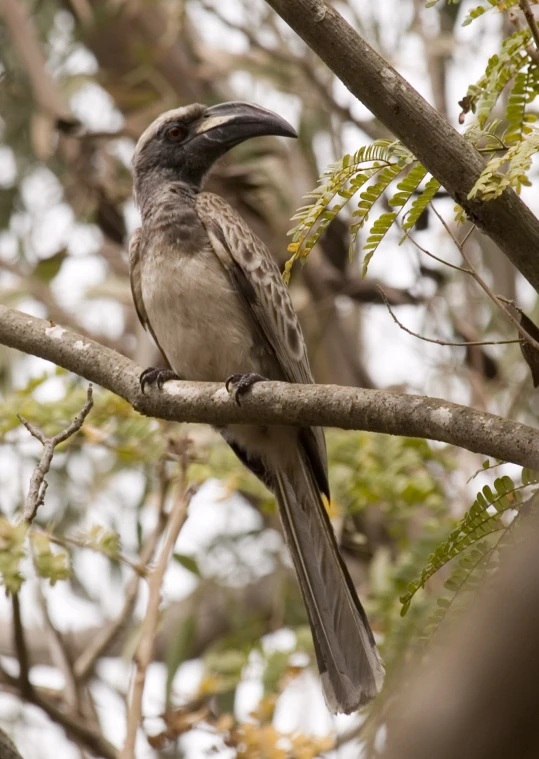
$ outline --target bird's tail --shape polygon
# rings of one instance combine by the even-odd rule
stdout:
[[[325,697],[330,711],[350,714],[379,694],[383,682],[384,670],[365,612],[359,600],[347,569],[340,554],[333,529],[309,465],[302,452],[298,452],[298,464],[278,473],[276,491],[284,531],[308,614]]]

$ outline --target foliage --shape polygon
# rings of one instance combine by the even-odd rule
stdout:
[[[319,187],[304,197],[315,201],[297,210],[292,219],[299,222],[289,233],[293,238],[287,249],[292,255],[286,264],[283,277],[288,281],[293,263],[299,259],[305,259],[332,221],[359,192],[359,199],[349,224],[351,256],[359,233],[364,228],[376,203],[387,193],[387,206],[401,210],[380,213],[371,225],[362,246],[363,253],[362,275],[366,276],[369,262],[380,244],[402,215],[403,242],[436,194],[441,186],[399,141],[378,140],[329,166],[319,179]],[[532,40],[530,30],[526,27],[513,33],[503,40],[499,51],[489,59],[484,73],[475,84],[470,85],[461,103],[464,113],[472,112],[477,118],[464,132],[466,139],[491,158],[467,197],[491,201],[509,187],[519,192],[522,186],[531,184],[527,178],[533,155],[539,150],[537,132],[531,125],[538,117],[528,109],[539,93],[539,67],[529,51]],[[506,12],[517,0],[489,0],[489,6],[480,6],[471,10],[463,25],[482,15],[491,7]],[[503,119],[493,119],[492,115],[506,89],[508,93]],[[461,208],[456,206],[456,221],[466,220]],[[401,174],[405,174],[392,194],[390,190],[392,184]],[[502,120],[506,128],[500,136],[499,127]],[[417,189],[427,179],[423,190]]]
[[[456,525],[447,538],[435,548],[418,577],[410,583],[401,598],[403,616],[407,613],[414,597],[419,590],[424,588],[429,580],[451,561],[452,569],[443,585],[451,593],[439,595],[436,600],[437,606],[424,630],[424,635],[428,638],[436,631],[455,602],[460,600],[462,594],[478,590],[487,573],[497,565],[499,551],[515,528],[521,515],[528,515],[533,498],[523,501],[522,492],[530,489],[534,494],[539,480],[539,473],[523,468],[518,486],[509,475],[495,478],[492,489],[487,483],[477,495],[476,499],[469,510]],[[484,468],[489,469],[487,460]]]

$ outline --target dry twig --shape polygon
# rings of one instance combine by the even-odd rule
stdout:
[[[462,269],[467,273],[475,280],[488,296],[514,326],[525,342],[529,343],[534,349],[539,351],[539,342],[529,334],[496,294],[476,270],[465,250],[465,245],[471,235],[475,230],[475,225],[471,226],[462,241],[457,240],[449,226],[445,220],[435,207],[431,202],[432,209],[439,220],[459,251],[468,269]]]
[[[482,346],[486,345],[509,344],[523,342],[517,339],[494,341],[472,341],[454,342],[442,340],[441,339],[429,338],[411,330],[401,323],[392,309],[388,299],[382,287],[378,286],[382,298],[393,320],[402,330],[415,337],[424,341],[444,346],[457,347]]]
[[[44,447],[41,459],[32,476],[23,511],[23,517],[29,524],[33,521],[38,509],[43,503],[48,484],[45,478],[49,471],[56,446],[63,442],[80,430],[93,405],[93,393],[92,384],[89,384],[87,392],[87,400],[82,410],[64,430],[47,439],[43,432],[20,415],[17,415],[22,424],[27,428],[31,435],[40,441]]]
[[[124,630],[134,610],[141,578],[140,573],[135,573],[126,588],[123,608],[117,617],[107,625],[100,629],[87,647],[79,656],[74,665],[75,674],[78,680],[85,680],[91,675],[97,660],[105,654]],[[163,467],[161,466],[160,476],[161,484],[157,525],[143,546],[139,556],[139,566],[146,567],[153,557],[157,545],[167,524],[165,510],[168,481],[165,477]]]
[[[119,759],[135,759],[135,748],[137,732],[142,720],[142,699],[148,667],[152,660],[155,637],[158,629],[162,582],[172,553],[181,529],[187,517],[188,507],[191,495],[186,483],[187,449],[182,458],[178,497],[173,501],[166,528],[166,536],[154,569],[148,577],[149,597],[145,616],[141,627],[139,640],[134,658],[135,670],[131,685],[131,695],[127,717],[127,736]]]

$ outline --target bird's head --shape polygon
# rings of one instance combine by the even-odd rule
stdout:
[[[160,116],[147,128],[138,141],[133,158],[135,188],[138,195],[145,180],[151,177],[153,181],[172,179],[182,181],[194,187],[200,187],[206,175],[216,161],[233,147],[250,138],[265,135],[274,135],[297,137],[295,130],[280,116],[260,106],[238,101],[219,104],[208,108],[198,103],[166,112]]]

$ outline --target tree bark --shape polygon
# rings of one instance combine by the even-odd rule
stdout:
[[[539,431],[529,426],[440,399],[394,392],[327,385],[301,385],[273,382],[265,382],[256,384],[238,406],[221,383],[168,382],[162,391],[141,392],[139,382],[141,368],[122,355],[74,332],[21,312],[0,305],[0,343],[50,361],[113,392],[123,398],[142,414],[171,421],[205,423],[217,426],[238,423],[277,424],[334,427],[426,438],[456,445],[471,451],[534,469],[539,469]]]
[[[537,711],[539,704],[539,573],[538,532],[536,523],[523,542],[508,554],[489,590],[470,611],[459,627],[447,631],[444,645],[439,645],[417,673],[412,684],[396,698],[388,716],[388,740],[382,759],[520,759],[532,759],[539,755],[539,732],[537,728]]]

